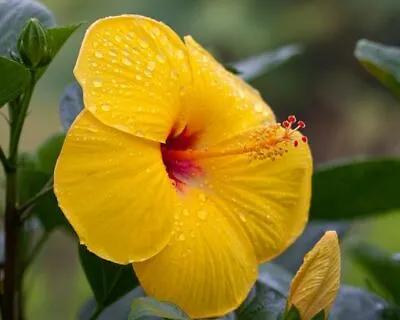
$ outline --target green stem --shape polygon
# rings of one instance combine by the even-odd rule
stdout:
[[[9,164],[6,156],[1,146],[0,147],[0,162],[2,163],[4,171],[7,172],[9,169]]]
[[[18,149],[22,130],[35,84],[35,77],[32,71],[30,84],[26,89],[22,99],[18,101],[15,105],[10,105],[10,121],[11,119],[10,130],[9,155],[8,161],[9,167],[6,173],[6,185],[5,228],[5,257],[4,280],[4,318],[8,320],[15,320],[19,319],[20,304],[19,268],[19,241],[21,224],[19,214],[17,207],[18,196],[17,191],[17,177]]]

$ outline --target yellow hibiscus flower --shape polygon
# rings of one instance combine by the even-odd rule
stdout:
[[[281,125],[277,124],[273,113],[257,92],[238,77],[228,72],[205,50],[189,36],[182,40],[164,24],[142,16],[127,15],[100,19],[89,28],[82,45],[74,73],[83,89],[85,108],[75,121],[68,133],[55,170],[55,192],[60,206],[82,242],[90,250],[102,258],[121,264],[131,263],[145,291],[157,299],[176,303],[192,317],[201,318],[222,315],[236,308],[245,298],[257,278],[257,265],[276,256],[288,247],[301,233],[307,221],[311,189],[312,161],[306,138],[295,130],[305,126],[300,121],[294,129],[296,119],[292,116]]]

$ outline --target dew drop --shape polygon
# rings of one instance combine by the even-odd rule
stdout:
[[[107,104],[103,104],[101,107],[102,110],[107,112],[108,111],[112,110],[111,109],[111,106]]]
[[[206,201],[206,197],[204,193],[200,193],[198,196],[199,199],[204,202]]]
[[[122,61],[125,65],[130,66],[132,65],[132,62],[127,58],[123,58]]]
[[[263,110],[264,109],[262,104],[257,104],[254,106],[254,110],[257,112],[262,112]]]
[[[185,235],[182,233],[179,237],[180,242],[181,241],[185,240]]]
[[[99,58],[103,58],[103,53],[100,51],[96,51],[95,54],[95,56]]]
[[[140,81],[141,79],[142,81],[142,76],[138,74],[138,75],[135,76],[136,80]]]
[[[179,59],[183,59],[184,57],[184,52],[182,50],[178,50],[176,53],[176,57]]]
[[[199,210],[201,211],[198,211],[198,217],[203,220],[206,219],[207,215],[207,211],[203,210]]]
[[[94,79],[93,81],[93,85],[98,88],[102,86],[102,80],[100,79]]]
[[[142,39],[139,39],[138,41],[140,46],[143,48],[148,48],[149,46],[148,42]]]
[[[163,54],[158,54],[156,57],[156,58],[160,63],[164,63],[166,60],[166,56]]]
[[[244,222],[248,221],[247,220],[244,214],[240,213],[239,215],[240,219]]]
[[[137,130],[135,133],[135,135],[139,137],[143,137],[144,135],[142,131],[141,130]]]
[[[147,65],[147,69],[151,71],[154,71],[156,67],[156,63],[153,61],[149,61]]]
[[[115,37],[115,41],[119,42],[123,41],[122,40],[121,36],[117,35]]]

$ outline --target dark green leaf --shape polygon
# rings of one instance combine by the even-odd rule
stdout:
[[[98,305],[101,310],[108,306],[133,289],[138,285],[138,281],[134,273],[132,265],[120,265],[102,259],[87,250],[84,246],[79,246],[79,254],[81,263]]]
[[[74,83],[67,87],[64,92],[60,102],[60,114],[61,124],[66,132],[70,127],[79,113],[83,110],[83,95],[82,90],[80,86],[76,81]]]
[[[355,55],[365,68],[369,72],[397,95],[400,96],[400,48],[396,47],[387,46],[363,39],[363,40],[358,41],[355,52]]]
[[[301,320],[300,315],[300,313],[298,309],[293,305],[292,305],[290,309],[285,315],[283,319],[284,320]]]
[[[78,27],[82,24],[81,23],[73,25],[62,26],[51,28],[47,30],[47,34],[49,39],[49,52],[51,61],[55,57],[64,44]],[[36,78],[39,79],[44,73],[48,66],[42,68],[37,71]]]
[[[83,23],[78,23],[78,24],[63,26],[54,27],[47,30],[50,41],[49,40],[51,54],[53,58],[54,58],[64,44],[69,38],[82,24]]]
[[[311,320],[325,320],[326,318],[324,310],[321,310],[318,314],[314,316]]]
[[[57,134],[49,139],[39,147],[38,153],[33,157],[24,156],[20,162],[19,179],[19,184],[20,188],[19,193],[20,197],[19,202],[23,204],[42,190],[45,185],[51,183],[56,160],[62,145],[64,139],[64,135]],[[33,215],[37,217],[47,233],[57,228],[65,228],[66,231],[73,232],[66,218],[59,208],[58,203],[53,192],[51,191],[38,200],[32,210]]]
[[[231,68],[233,67],[236,72],[242,78],[247,81],[250,81],[286,62],[293,57],[302,53],[303,51],[303,47],[299,45],[289,45],[278,49],[272,52],[268,52],[255,56],[251,57],[229,64]]]
[[[53,174],[56,162],[59,155],[65,138],[65,134],[56,134],[48,139],[43,145],[39,147],[36,158],[37,164],[37,169],[42,172],[52,175]]]
[[[36,18],[40,21],[42,25],[48,28],[55,26],[56,24],[55,20],[51,12],[42,4],[33,0],[0,0],[0,56],[8,56],[11,51],[16,51],[17,40],[21,31],[28,20],[32,18]],[[0,74],[4,74],[2,70]]]
[[[352,245],[350,249],[353,259],[362,266],[381,288],[385,290],[389,293],[396,303],[400,303],[400,263],[393,258],[392,255],[374,246],[363,243]]]
[[[378,159],[362,161],[356,161],[317,170],[313,177],[313,193],[310,212],[310,219],[314,220],[318,219],[325,220],[348,220],[358,218],[365,218],[384,211],[400,209],[400,200],[398,184],[400,180],[400,159]]]
[[[330,318],[336,320],[381,320],[384,309],[388,307],[388,303],[378,296],[354,287],[343,285],[340,290],[330,313]]]
[[[160,317],[165,319],[178,320],[190,320],[189,316],[186,315],[180,308],[175,305],[171,303],[165,302],[160,302],[152,298],[148,297],[144,297],[142,298],[138,298],[133,301],[130,313],[128,319],[131,320],[147,319],[150,317]]]
[[[400,306],[396,305],[394,306],[390,306],[384,309],[382,313],[382,319],[385,320],[400,320]]]
[[[236,311],[237,319],[240,320],[275,320],[283,314],[285,309],[286,303],[286,296],[280,292],[271,287],[267,284],[261,281],[257,281],[254,288],[252,289],[253,291],[248,297],[240,308]]]
[[[21,94],[29,82],[30,80],[30,72],[22,65],[14,61],[8,59],[4,57],[0,57],[0,108],[8,102],[16,98],[20,94]]]

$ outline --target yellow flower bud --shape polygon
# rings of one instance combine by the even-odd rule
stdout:
[[[340,283],[340,250],[337,235],[335,231],[327,231],[325,234],[314,247],[305,257],[302,265],[295,276],[292,282],[288,300],[288,311],[293,304],[300,312],[301,320],[310,320],[322,310],[324,311],[326,317],[336,297]]]

